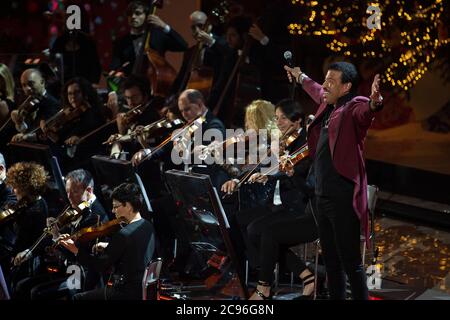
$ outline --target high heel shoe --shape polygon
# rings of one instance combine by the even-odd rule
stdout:
[[[303,288],[313,283],[315,283],[315,275],[313,274],[311,274],[302,279],[303,283]],[[314,294],[315,288],[313,288],[312,292],[308,295],[302,295],[295,298],[292,300],[310,300],[314,299]]]
[[[259,287],[260,286],[269,287],[270,291],[270,292],[269,296],[264,295],[258,288],[258,287],[255,290],[254,293],[255,294],[261,298],[263,300],[272,300],[273,296],[272,289],[271,291],[271,287],[268,283],[259,281],[258,284]]]

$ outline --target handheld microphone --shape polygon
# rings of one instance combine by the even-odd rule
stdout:
[[[291,51],[285,51],[283,55],[287,63],[287,64],[290,68],[294,68],[294,64],[292,59],[293,57]],[[290,85],[289,90],[289,94],[291,99],[294,99],[295,97],[295,92],[296,82],[294,79]]]
[[[287,64],[290,68],[294,68],[294,64],[292,59],[293,57],[293,56],[291,52],[291,51],[285,51],[284,53],[284,57],[287,63]]]

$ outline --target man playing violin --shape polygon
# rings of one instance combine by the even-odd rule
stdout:
[[[138,126],[143,126],[151,123],[161,118],[153,104],[159,104],[159,98],[152,97],[149,89],[150,85],[149,80],[144,76],[131,75],[125,79],[121,87],[126,102],[126,106],[120,106],[116,99],[108,99],[108,105],[113,115],[115,115],[118,133],[110,136],[107,141],[108,144],[113,144],[111,153],[114,155],[119,155],[123,149],[123,143],[119,141],[126,141],[123,137]],[[127,144],[130,153],[136,152],[136,146],[132,144]]]
[[[49,231],[56,245],[60,238],[72,234],[84,228],[91,226],[99,225],[109,220],[107,215],[103,207],[93,192],[94,186],[94,181],[91,175],[87,170],[82,169],[78,169],[68,173],[65,177],[66,183],[66,191],[69,202],[72,209],[76,209],[82,207],[80,215],[74,220],[70,221],[66,224],[60,225],[56,222],[61,219],[51,217],[47,219],[47,226],[51,226]],[[20,282],[20,298],[33,300],[38,299],[52,299],[61,298],[70,294],[70,291],[66,283],[68,276],[65,271],[68,265],[79,264],[76,258],[71,253],[64,249],[59,251],[57,247],[47,247],[51,250],[46,250],[46,257],[49,261],[52,269],[60,272],[48,272],[35,276],[27,278]],[[99,284],[100,278],[99,274],[90,270],[85,266],[80,266],[84,269],[83,288],[88,290],[92,289]],[[87,242],[84,246],[90,246]]]
[[[46,84],[42,74],[38,69],[27,69],[21,75],[20,80],[22,87],[28,102],[24,102],[19,108],[11,112],[11,119],[15,125],[16,130],[19,132],[12,139],[13,142],[28,141],[35,141],[37,136],[29,132],[38,127],[55,114],[60,109],[58,101],[46,91]]]
[[[111,236],[111,240],[107,242],[99,242],[94,249],[101,252],[100,256],[95,256],[74,241],[68,236],[62,239],[61,244],[78,257],[79,262],[102,273],[112,266],[114,270],[111,276],[112,285],[102,289],[98,289],[79,293],[74,296],[74,300],[142,300],[142,281],[145,269],[153,257],[155,244],[155,238],[153,226],[150,222],[142,218],[140,213],[143,203],[143,199],[139,188],[136,184],[124,183],[114,189],[112,196],[112,207],[116,218],[125,220],[127,224]]]

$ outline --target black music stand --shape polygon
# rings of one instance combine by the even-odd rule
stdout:
[[[96,185],[100,186],[104,204],[110,213],[111,211],[111,196],[113,189],[122,183],[126,182],[135,183],[139,185],[144,200],[146,212],[143,214],[148,214],[153,212],[146,190],[140,176],[136,172],[130,161],[121,160],[99,155],[94,155],[91,159],[94,169],[94,174],[96,182]]]
[[[204,279],[209,291],[224,294],[231,281],[240,289],[238,294],[242,297],[248,298],[248,294],[244,276],[232,242],[229,233],[229,223],[216,189],[214,188],[208,175],[191,173],[177,170],[168,170],[166,174],[166,179],[178,209],[178,222],[183,226],[178,233],[179,241],[190,246],[196,257],[197,262],[203,267],[205,276],[209,274],[208,279]],[[215,284],[211,286],[211,278],[218,279]],[[216,275],[210,274],[214,271]]]
[[[51,189],[57,191],[60,198],[66,205],[68,202],[67,195],[65,189],[65,185],[59,164],[57,158],[53,156],[49,146],[40,144],[21,142],[9,142],[8,156],[9,154],[8,161],[9,165],[19,162],[35,162],[43,166],[49,174],[49,180],[48,184]]]

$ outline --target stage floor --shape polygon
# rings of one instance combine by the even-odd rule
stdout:
[[[414,122],[406,125],[384,130],[369,130],[365,145],[365,157],[369,159],[430,171],[450,175],[450,134],[443,134],[431,132],[424,130],[419,122]]]

